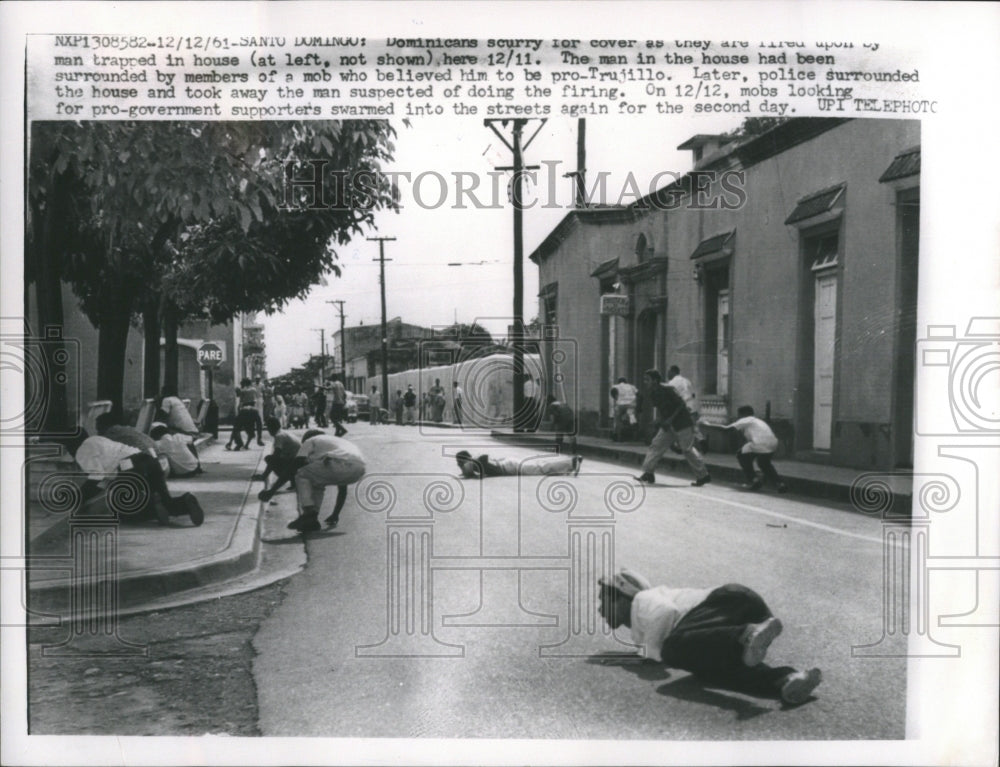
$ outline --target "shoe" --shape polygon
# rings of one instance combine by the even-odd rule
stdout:
[[[780,695],[783,702],[792,705],[805,703],[813,691],[822,682],[822,675],[820,669],[814,668],[806,672],[801,671],[793,673],[786,677],[782,685]]]
[[[651,484],[655,484],[655,477],[653,473],[649,472],[645,472],[638,477],[638,481]]]
[[[583,456],[577,455],[573,457],[572,465],[573,467],[573,476],[578,476],[583,459]]]
[[[777,487],[777,492],[781,494],[784,494],[788,492],[788,490],[787,486],[783,483],[779,483]]]
[[[691,484],[696,487],[700,487],[711,482],[711,475],[704,475],[706,476],[697,479],[693,482]]]
[[[262,473],[256,473],[251,476],[251,481],[266,481],[266,476]]]
[[[227,451],[232,451],[233,449],[232,445],[230,444],[228,444],[224,446],[224,449]]]
[[[190,503],[188,512],[190,519],[194,526],[201,526],[204,521],[204,511],[198,503]]]
[[[339,518],[332,514],[324,520],[325,524],[328,528],[336,528],[339,522]]]
[[[741,488],[750,491],[756,491],[761,489],[762,485],[761,480],[757,479],[753,481],[754,482],[741,484]]]
[[[287,525],[288,529],[296,530],[303,533],[316,531],[322,528],[316,515],[302,515]]]
[[[783,627],[779,618],[773,617],[759,623],[748,625],[741,636],[739,641],[744,648],[742,656],[743,663],[747,666],[755,666],[763,662],[770,644],[782,631]]]
[[[166,526],[170,524],[170,517],[172,514],[173,509],[169,509],[160,503],[154,500],[152,501],[159,526]],[[171,504],[175,505],[177,501],[176,497],[171,499]]]
[[[257,441],[257,445],[260,446],[264,446],[265,443],[262,440],[258,439]]]

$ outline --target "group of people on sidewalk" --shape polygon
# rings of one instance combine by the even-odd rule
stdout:
[[[447,406],[446,390],[439,379],[435,379],[434,384],[419,397],[412,384],[408,384],[405,392],[399,388],[389,398],[388,403],[389,407],[388,412],[394,419],[396,425],[415,425],[420,421],[444,423]],[[456,425],[463,425],[463,407],[465,396],[464,392],[458,381],[452,381],[452,422]]]
[[[87,477],[80,490],[86,513],[100,514],[113,513],[123,522],[136,522],[155,519],[162,525],[169,525],[173,517],[187,516],[196,527],[204,523],[204,511],[193,494],[172,495],[166,481],[168,477],[190,477],[203,473],[192,434],[163,422],[155,422],[147,434],[132,426],[122,423],[117,415],[109,412],[99,415],[95,420],[96,435],[84,433],[68,447],[77,464]],[[173,415],[172,422],[185,425],[184,419]]]

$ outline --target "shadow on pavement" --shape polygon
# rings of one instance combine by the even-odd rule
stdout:
[[[676,698],[682,700],[709,705],[725,710],[730,710],[735,712],[739,721],[745,721],[770,712],[771,708],[761,706],[751,701],[712,689],[708,689],[705,685],[692,675],[688,675],[656,688],[659,694]]]
[[[300,543],[304,540],[314,540],[328,538],[332,538],[346,535],[345,531],[323,531],[304,534],[296,532],[292,532],[285,536],[266,538],[261,538],[262,543],[277,545],[296,543]]]
[[[646,681],[662,681],[670,678],[670,673],[662,664],[648,660],[638,654],[628,655],[612,652],[606,652],[587,657],[587,663],[594,665],[601,665],[617,667],[627,671]]]

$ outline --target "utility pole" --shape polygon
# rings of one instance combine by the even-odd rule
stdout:
[[[382,402],[381,407],[388,410],[388,351],[385,278],[385,260],[391,260],[384,257],[384,242],[389,241],[395,241],[396,237],[368,237],[368,241],[379,241],[380,280],[381,296],[381,345],[382,367]]]
[[[341,344],[340,347],[341,365],[342,383],[346,384],[346,341],[344,325],[345,319],[343,308],[344,300],[327,300],[326,303],[338,305],[340,321]]]
[[[322,387],[324,383],[325,355],[325,329],[319,328],[313,328],[312,331],[317,331],[321,333],[321,353],[320,357],[321,361],[319,372],[319,378],[320,386]]]
[[[513,185],[511,197],[514,213],[514,285],[513,308],[513,376],[514,384],[513,399],[514,421],[513,427],[515,432],[523,431],[525,427],[517,420],[524,417],[524,355],[523,341],[524,329],[523,306],[523,216],[522,182],[524,170],[535,170],[539,166],[524,166],[523,154],[545,124],[546,119],[541,119],[538,127],[528,140],[522,143],[522,132],[530,120],[521,118],[516,119],[485,119],[484,125],[490,128],[512,152],[513,166],[497,168],[499,170],[513,170]],[[512,125],[511,142],[495,127],[498,122],[505,129],[509,121]]]

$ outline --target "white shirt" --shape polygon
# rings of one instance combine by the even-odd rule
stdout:
[[[82,470],[88,474],[88,478],[94,480],[100,480],[111,474],[116,474],[122,466],[123,462],[131,456],[141,452],[136,448],[101,436],[97,435],[86,438],[77,450],[75,460]],[[126,470],[132,466],[125,466]]]
[[[614,387],[617,392],[617,397],[615,400],[615,405],[622,406],[632,405],[636,402],[637,389],[634,385],[624,382],[616,383]]]
[[[311,463],[322,461],[328,457],[336,461],[350,463],[360,463],[364,465],[363,455],[358,447],[350,441],[330,435],[322,434],[311,438],[303,442],[297,457],[306,459]]]
[[[690,411],[695,409],[694,401],[696,397],[692,383],[689,380],[678,374],[668,381],[667,385],[675,389],[684,401]]]
[[[740,452],[747,453],[774,453],[778,448],[778,440],[769,426],[762,420],[753,416],[749,416],[737,420],[728,427],[740,430],[747,441]]]
[[[156,441],[157,450],[168,459],[170,472],[175,475],[192,473],[198,466],[198,461],[188,447],[192,440],[190,436],[179,434],[167,434]]]
[[[160,408],[166,413],[166,421],[167,425],[185,432],[194,433],[198,430],[187,408],[183,403],[181,399],[175,396],[168,396],[163,398]]]
[[[631,610],[631,630],[633,641],[643,648],[646,657],[658,661],[662,661],[661,652],[662,645],[680,620],[693,608],[706,599],[712,589],[684,588],[671,588],[667,586],[658,586],[638,592],[633,599]]]

